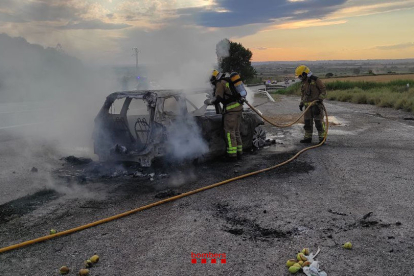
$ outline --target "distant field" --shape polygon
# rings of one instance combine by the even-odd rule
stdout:
[[[414,74],[402,74],[400,75],[384,75],[364,76],[355,76],[349,77],[329,78],[323,79],[324,82],[329,83],[327,82],[342,81],[351,81],[380,82],[388,82],[398,80],[414,80]]]

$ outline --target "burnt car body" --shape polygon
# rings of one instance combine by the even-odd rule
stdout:
[[[199,108],[187,99],[186,95],[179,91],[167,90],[146,90],[144,91],[132,91],[114,92],[107,97],[95,120],[95,125],[93,133],[94,145],[94,151],[102,161],[133,161],[138,162],[144,167],[150,167],[153,160],[159,157],[167,157],[171,151],[170,146],[167,142],[169,138],[168,128],[178,121],[190,120],[195,122],[198,127],[199,134],[208,146],[208,150],[196,158],[204,160],[223,155],[226,150],[221,114],[216,114],[215,110]],[[260,117],[249,109],[243,111],[241,130],[244,150],[254,146],[258,147],[264,144],[265,132],[259,126],[265,124]]]

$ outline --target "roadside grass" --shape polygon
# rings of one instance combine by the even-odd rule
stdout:
[[[354,76],[335,77],[329,78],[323,78],[323,82],[328,83],[337,81],[341,81],[362,82],[379,82],[386,83],[391,81],[400,80],[414,80],[414,74],[410,73],[412,74],[388,74],[376,75]]]
[[[300,88],[301,88],[301,84],[302,83],[298,82],[286,88],[275,90],[268,89],[269,93],[273,94],[286,95],[301,95]]]
[[[382,107],[388,107],[396,109],[401,109],[405,111],[414,112],[414,90],[412,87],[407,91],[397,91],[386,87],[375,89],[364,90],[360,88],[356,87],[355,88],[346,90],[339,90],[329,91],[328,94],[327,99],[360,104],[365,104],[376,105]]]
[[[326,83],[325,84],[328,91],[335,90],[343,90],[352,89],[356,87],[361,89],[364,90],[377,89],[387,87],[385,88],[390,88],[393,90],[399,90],[403,91],[408,83],[412,88],[414,85],[414,80],[395,80],[383,83],[385,82],[381,82],[355,81],[334,81]]]
[[[362,104],[376,105],[382,107],[388,107],[396,109],[401,109],[410,112],[414,112],[414,80],[395,80],[387,82],[346,81],[336,81],[325,83],[327,90],[327,99],[332,100]],[[276,91],[275,94],[286,95],[300,95],[300,83],[296,83],[290,87]],[[406,87],[408,82],[410,88]]]

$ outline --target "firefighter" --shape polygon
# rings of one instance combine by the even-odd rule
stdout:
[[[324,84],[318,77],[314,76],[308,67],[304,65],[299,65],[295,71],[295,75],[302,81],[301,90],[301,100],[299,108],[302,112],[304,107],[307,108],[311,102],[315,101],[319,101],[311,107],[304,115],[304,128],[305,132],[304,139],[300,140],[300,143],[312,143],[313,125],[314,121],[316,128],[318,132],[319,142],[323,141],[325,134],[324,112],[323,110],[322,103],[326,96],[326,88]]]
[[[227,150],[227,156],[229,161],[234,161],[238,159],[241,159],[243,150],[240,132],[240,126],[242,118],[242,102],[237,96],[236,91],[232,91],[230,81],[229,79],[225,78],[225,74],[221,73],[216,70],[214,70],[210,79],[211,84],[214,86],[214,90],[213,97],[205,100],[204,104],[209,105],[215,105],[219,103],[223,103],[223,120],[225,139]]]

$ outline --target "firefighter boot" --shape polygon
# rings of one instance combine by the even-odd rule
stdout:
[[[305,138],[301,140],[300,139],[300,143],[311,143],[312,142],[312,138]]]
[[[226,157],[225,155],[224,161],[226,162],[233,163],[238,161],[238,157],[236,156],[231,156],[227,155]]]

